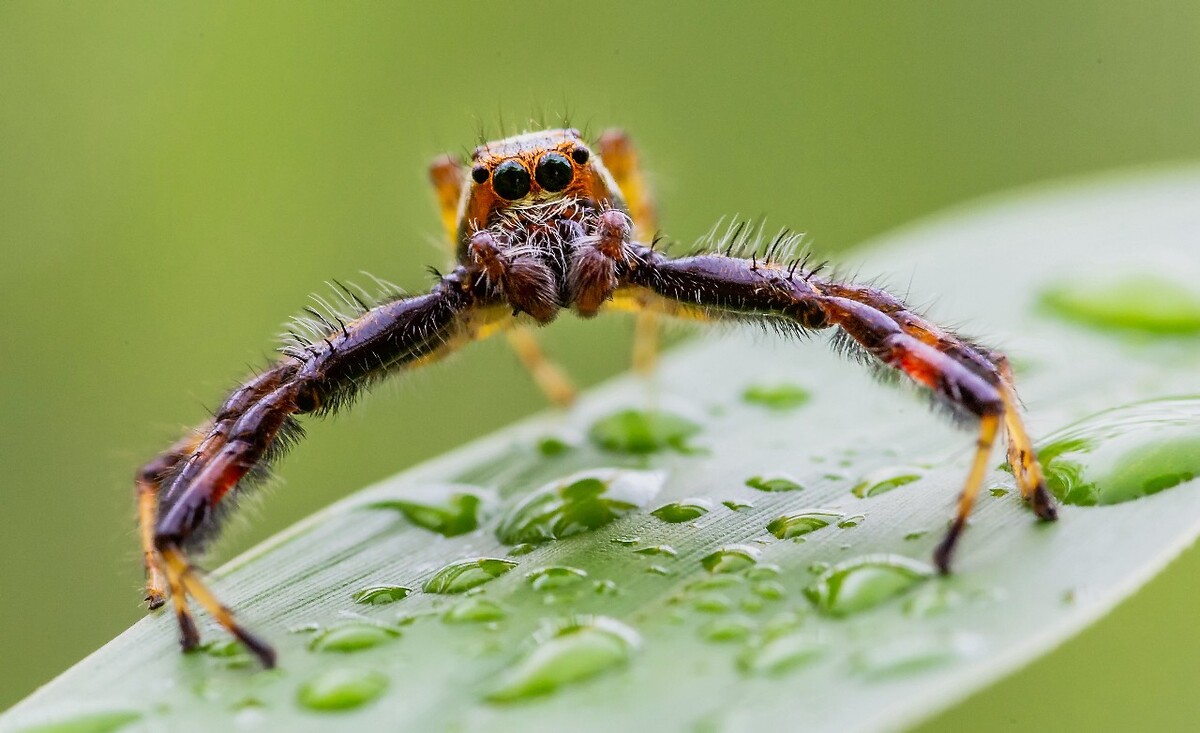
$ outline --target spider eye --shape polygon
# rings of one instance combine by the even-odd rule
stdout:
[[[488,169],[484,166],[480,165],[473,168],[472,170],[471,177],[476,184],[483,184],[488,180],[489,174]]]
[[[574,173],[571,163],[562,155],[554,152],[543,155],[538,163],[535,174],[537,182],[541,188],[547,191],[554,192],[562,190],[572,181]]]
[[[589,151],[585,148],[580,147],[575,149],[571,152],[571,156],[575,163],[582,165],[586,164],[589,158]]]
[[[493,180],[493,188],[498,195],[507,200],[514,200],[522,198],[529,193],[531,186],[531,178],[525,167],[515,160],[508,160],[497,166],[492,176]]]

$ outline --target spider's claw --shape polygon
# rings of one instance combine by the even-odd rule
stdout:
[[[157,589],[148,589],[144,601],[147,605],[147,611],[153,611],[159,609],[166,603],[166,595],[161,591]]]
[[[951,574],[951,560],[955,546],[964,526],[962,522],[955,521],[935,550],[933,558],[935,565],[939,573],[944,576]]]
[[[277,655],[273,647],[257,638],[244,629],[238,627],[233,632],[236,638],[257,658],[264,669],[272,669],[276,667]]]
[[[1038,518],[1044,521],[1057,521],[1058,517],[1058,512],[1056,504],[1043,483],[1039,483],[1035,488],[1031,497],[1030,502],[1034,511]]]
[[[177,613],[177,618],[180,631],[180,646],[184,652],[189,652],[198,648],[200,644],[200,638],[199,633],[194,621],[190,615],[186,613]]]

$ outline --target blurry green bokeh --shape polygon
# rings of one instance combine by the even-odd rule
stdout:
[[[231,383],[270,354],[273,333],[324,281],[368,271],[415,289],[428,283],[421,266],[446,260],[423,166],[438,151],[464,151],[485,135],[568,113],[578,127],[625,126],[640,144],[662,204],[664,231],[688,242],[724,214],[769,215],[771,222],[807,230],[818,249],[833,251],[965,199],[1031,182],[1118,167],[1197,159],[1200,151],[1200,7],[1193,2],[1118,4],[1072,0],[1047,8],[1043,2],[748,4],[678,5],[614,1],[585,8],[558,3],[118,4],[10,2],[0,4],[0,311],[7,317],[0,361],[0,707],[6,707],[137,619],[141,571],[133,528],[131,476],[136,466],[204,416]],[[1193,617],[1200,557],[1194,550],[1115,614],[1040,663],[945,715],[930,729],[1032,725],[1181,728],[1200,712],[1192,687],[1200,639]],[[379,393],[333,423],[309,424],[310,440],[281,466],[282,480],[213,560],[226,557],[350,491],[541,408],[544,402],[502,343],[487,343]],[[617,318],[585,324],[568,317],[545,333],[545,343],[581,383],[591,384],[626,367],[630,323]]]

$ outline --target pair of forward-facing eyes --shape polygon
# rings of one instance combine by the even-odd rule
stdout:
[[[574,178],[574,169],[571,160],[580,166],[586,164],[589,158],[589,151],[582,147],[577,147],[570,152],[571,161],[564,155],[558,152],[547,152],[538,159],[532,179],[528,170],[519,160],[511,159],[501,162],[491,173],[485,165],[477,165],[472,170],[472,180],[477,184],[483,184],[491,177],[493,189],[500,197],[509,200],[521,199],[529,194],[534,178],[541,189],[550,192],[558,192],[567,187]]]

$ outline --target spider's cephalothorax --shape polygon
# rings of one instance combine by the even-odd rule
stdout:
[[[1055,519],[1056,511],[1020,415],[1007,359],[930,322],[881,289],[822,277],[802,261],[780,257],[793,238],[783,234],[744,257],[750,237],[736,226],[713,252],[674,259],[654,248],[655,211],[627,136],[609,130],[590,148],[575,130],[552,130],[513,137],[477,148],[467,165],[449,157],[437,158],[429,170],[458,263],[425,294],[371,299],[351,288],[340,289],[341,305],[308,312],[281,351],[284,357],[234,390],[211,419],[141,469],[137,475],[138,506],[150,608],[172,599],[185,650],[199,642],[189,603],[195,600],[269,667],[276,661],[273,649],[241,627],[207,587],[187,557],[215,532],[222,509],[300,434],[298,415],[329,413],[353,399],[365,386],[393,372],[424,364],[465,343],[500,331],[507,332],[520,358],[552,399],[568,403],[573,392],[561,373],[543,357],[523,323],[545,324],[566,307],[588,317],[611,307],[640,313],[635,364],[651,363],[655,313],[703,321],[732,320],[778,326],[782,334],[836,328],[837,340],[864,360],[906,376],[958,416],[979,426],[978,445],[952,525],[935,553],[936,564],[945,573],[986,472],[993,444],[1006,433],[1009,463],[1023,495],[1042,519]]]

